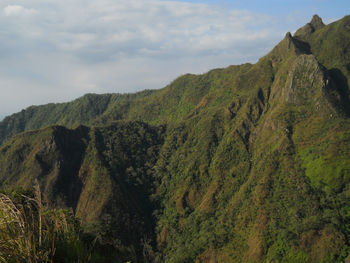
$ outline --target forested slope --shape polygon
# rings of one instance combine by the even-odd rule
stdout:
[[[183,262],[342,262],[349,256],[350,220],[350,113],[349,92],[350,16],[325,26],[319,17],[314,16],[313,20],[296,32],[293,37],[289,32],[274,49],[255,64],[247,64],[214,70],[202,75],[183,75],[163,89],[132,94],[87,95],[70,103],[32,107],[6,118],[0,125],[0,141],[8,140],[0,147],[0,184],[3,188],[30,187],[37,178],[47,203],[54,207],[71,207],[84,223],[86,231],[103,236],[106,242],[126,251],[131,260],[142,262],[148,261]],[[36,130],[12,136],[17,133],[32,129]]]

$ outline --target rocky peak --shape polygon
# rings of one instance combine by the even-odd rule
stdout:
[[[310,54],[310,48],[308,44],[297,38],[293,37],[291,33],[287,32],[284,38],[267,56],[267,57],[271,62],[273,67],[276,67],[280,63],[285,60],[290,58],[294,58],[301,54]]]
[[[325,25],[320,17],[316,14],[315,14],[312,19],[310,23],[309,24],[316,30],[317,30],[325,26]]]
[[[319,29],[320,29],[325,26],[325,25],[320,17],[316,14],[315,14],[310,22],[308,23],[304,26],[298,29],[294,35],[294,37],[296,37],[300,39],[305,39],[309,37],[312,33]]]
[[[285,39],[292,39],[292,36],[290,32],[287,32],[285,36]]]

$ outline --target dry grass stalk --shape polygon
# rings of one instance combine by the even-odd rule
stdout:
[[[31,262],[30,257],[31,250],[30,246],[30,242],[28,242],[27,235],[25,220],[22,213],[16,206],[10,198],[3,194],[0,194],[0,254],[0,258],[2,262],[9,262],[5,259],[10,258],[12,262],[25,262],[22,260],[30,259],[26,262]]]

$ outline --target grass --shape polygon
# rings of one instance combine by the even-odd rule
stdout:
[[[79,253],[79,255],[75,255],[76,262],[87,262],[88,257],[85,251],[78,251],[77,243],[79,239],[76,227],[78,224],[67,211],[61,210],[51,210],[44,208],[41,202],[41,194],[37,184],[33,196],[24,195],[21,190],[17,192],[12,192],[11,195],[0,194],[0,256],[1,262],[28,262],[33,263],[40,262],[54,262],[59,255],[58,252],[62,243],[69,243],[72,249],[76,249],[75,253]],[[72,258],[67,251],[68,258]]]

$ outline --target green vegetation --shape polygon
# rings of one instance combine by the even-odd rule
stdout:
[[[82,260],[78,251],[84,251],[84,256],[91,255],[91,262],[109,262],[103,257],[110,254],[115,260],[137,262],[341,262],[350,259],[350,123],[349,72],[350,16],[326,26],[316,15],[311,22],[291,36],[290,32],[274,49],[257,63],[212,70],[206,74],[181,76],[163,89],[132,94],[90,94],[69,103],[32,107],[6,118],[0,125],[0,187],[8,192],[21,187],[29,190],[37,179],[48,211],[60,211],[65,208],[81,219],[81,226],[60,234],[61,245],[72,247],[72,260]],[[67,212],[47,212],[59,220],[62,213],[73,222],[78,222]],[[91,242],[96,236],[98,241],[92,251]]]
[[[0,179],[3,188],[10,192],[18,187],[29,189],[37,179],[43,192],[43,200],[53,208],[72,209],[77,216],[83,219],[84,232],[92,235],[101,237],[102,243],[119,249],[130,259],[135,260],[143,256],[143,252],[154,237],[154,225],[152,217],[153,205],[149,199],[153,182],[153,172],[152,168],[158,157],[159,149],[163,139],[164,127],[154,127],[138,122],[116,122],[108,126],[89,128],[82,126],[72,130],[59,126],[55,126],[17,136],[9,141],[1,148],[0,156],[0,169],[7,172],[1,174]],[[150,248],[147,253],[154,253]]]

